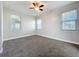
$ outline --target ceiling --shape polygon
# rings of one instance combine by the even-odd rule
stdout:
[[[30,7],[32,2],[28,1],[7,1],[3,2],[4,7],[7,7],[8,8],[16,11],[27,15],[33,16],[37,15],[36,11],[34,10],[29,9],[29,7]],[[47,13],[51,11],[56,8],[57,8],[70,4],[74,2],[75,1],[39,1],[40,4],[44,4],[45,6],[44,7],[44,11],[42,12],[39,13]]]

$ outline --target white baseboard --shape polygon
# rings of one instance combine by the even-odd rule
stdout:
[[[49,36],[38,34],[37,35],[45,37],[52,39],[58,40],[71,43],[79,45],[79,43],[78,42],[74,42],[69,40],[65,40],[58,38]],[[13,37],[6,39],[2,40],[5,41],[10,40],[23,37],[26,37],[31,36],[36,34],[29,34],[31,35],[26,35],[17,37]]]
[[[65,42],[71,43],[79,45],[79,43],[78,42],[68,41],[70,40],[65,40],[58,38],[49,36],[38,34],[37,35],[48,38],[58,40]]]
[[[3,39],[3,41],[12,40],[13,39],[25,37],[35,35],[33,34],[28,34],[30,35],[25,35],[16,37],[6,38],[8,39]]]

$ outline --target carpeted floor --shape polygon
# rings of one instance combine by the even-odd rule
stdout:
[[[39,36],[35,35],[33,36],[32,36],[21,38],[15,39],[13,40],[5,41],[3,47],[4,51],[3,52],[0,56],[3,57],[75,57],[79,56],[79,47],[76,46],[76,45],[64,42],[51,39]]]

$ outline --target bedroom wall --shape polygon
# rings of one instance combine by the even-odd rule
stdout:
[[[4,30],[3,28],[4,38],[3,36],[4,39],[5,40],[3,41],[8,40],[20,37],[29,36],[35,34],[35,21],[34,17],[25,15],[17,12],[15,11],[4,7],[3,12],[4,12],[3,15],[3,19],[4,17],[3,22],[3,26]],[[10,19],[11,21],[10,15],[17,15],[21,17],[21,31],[17,32],[13,32],[11,31],[11,27],[10,26],[11,22]]]
[[[3,10],[2,6],[3,8],[2,3],[0,0],[0,52],[1,54],[3,49],[2,44],[3,44],[2,37],[2,15],[3,11],[1,10]]]
[[[36,34],[47,37],[58,40],[69,42],[77,44],[79,44],[79,2],[75,2],[75,3],[59,8],[58,8],[54,10],[48,14],[45,14],[41,15],[42,19],[42,29],[37,31],[38,33]],[[61,14],[64,12],[71,10],[74,10],[72,9],[77,9],[78,17],[76,25],[77,25],[77,30],[75,31],[63,31],[61,28]]]
[[[0,52],[1,50],[1,1],[0,3]]]

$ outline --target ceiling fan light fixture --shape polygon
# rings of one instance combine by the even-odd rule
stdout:
[[[32,6],[30,9],[35,9],[33,10],[40,11],[38,10],[43,11],[43,9],[44,5],[42,3],[40,6],[40,4],[36,2],[34,3],[33,1]],[[41,8],[42,8],[42,9],[41,10]]]
[[[38,7],[34,7],[36,8],[34,9],[38,11],[40,9]]]

